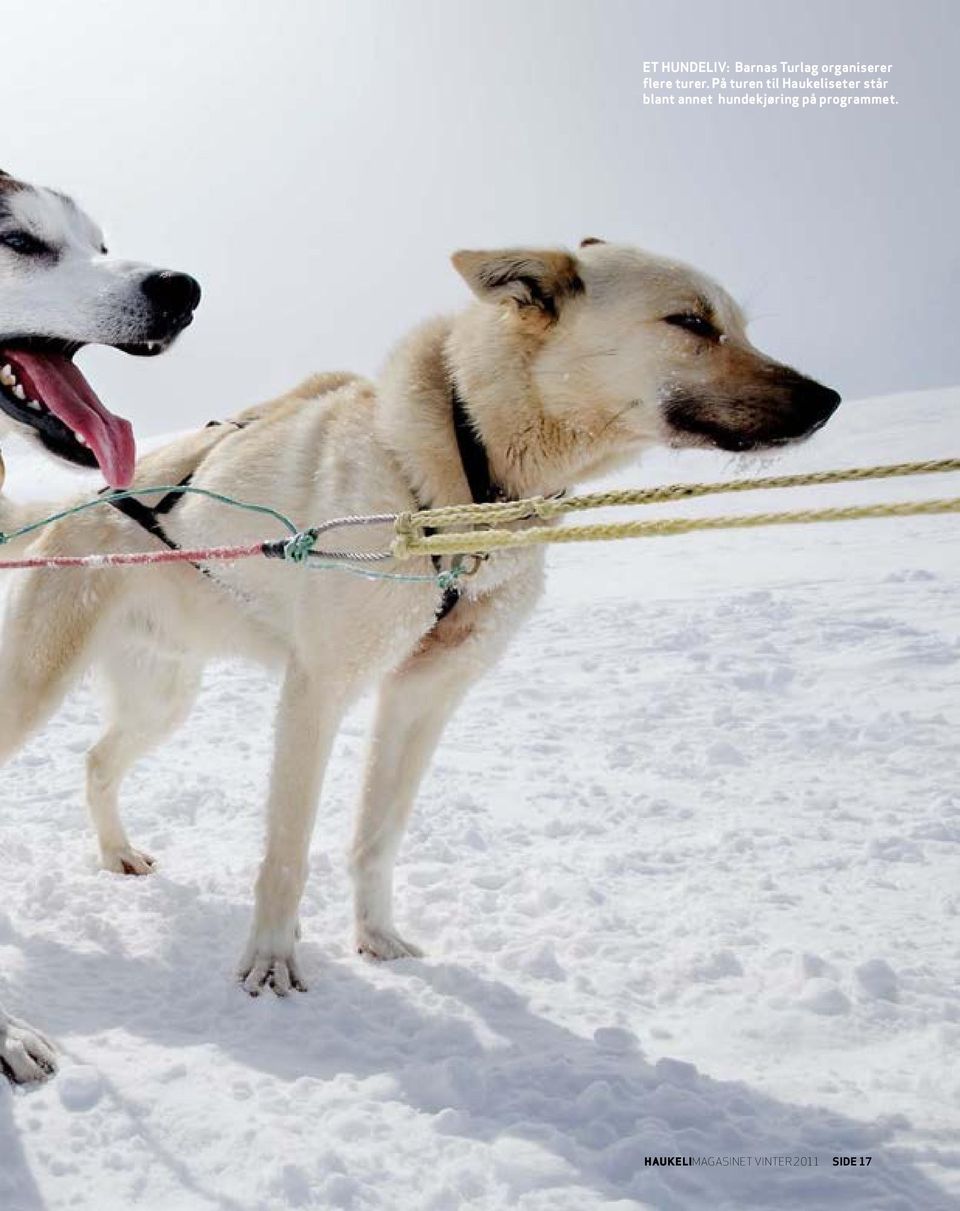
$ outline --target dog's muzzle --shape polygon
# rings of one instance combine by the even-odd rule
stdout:
[[[730,452],[744,452],[766,448],[806,438],[824,426],[839,406],[842,397],[836,391],[785,368],[776,375],[766,375],[759,381],[734,389],[722,390],[675,388],[664,403],[663,417],[668,428],[682,444],[711,445]]]
[[[143,340],[116,345],[121,351],[136,356],[155,356],[164,351],[175,338],[192,322],[194,313],[201,299],[201,287],[195,279],[187,274],[166,270],[151,272],[141,281],[140,290],[149,302],[151,314]]]

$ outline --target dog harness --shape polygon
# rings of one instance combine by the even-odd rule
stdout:
[[[473,502],[477,504],[492,503],[506,499],[506,495],[493,479],[486,448],[479,436],[455,383],[450,388],[453,425],[460,459]],[[109,504],[171,550],[179,550],[180,546],[165,530],[161,518],[170,513],[183,498],[184,493],[172,489],[156,505],[150,506],[133,497],[109,500]],[[435,615],[435,625],[448,616],[460,601],[461,591],[457,586],[446,587]],[[229,423],[240,430],[246,426],[242,422],[213,420],[208,423],[207,428]],[[178,483],[177,488],[189,487],[193,477],[192,471]],[[434,555],[431,560],[437,572],[442,571],[442,557]],[[216,579],[208,569],[200,564],[193,564],[207,578]],[[428,534],[436,532],[428,527],[423,533]],[[109,487],[100,493],[105,496],[110,491]]]
[[[109,504],[139,525],[169,548],[174,550],[180,549],[178,544],[170,538],[163,527],[160,517],[171,512],[184,495],[181,491],[172,490],[152,507],[133,497],[108,500]],[[192,472],[178,483],[177,488],[188,487],[193,477]],[[105,495],[113,489],[108,488],[101,491],[100,496]]]
[[[180,546],[167,533],[160,519],[164,515],[169,514],[183,498],[184,492],[173,489],[152,507],[133,497],[108,500],[109,504],[141,527],[171,550],[179,550]],[[223,424],[230,424],[239,429],[247,427],[241,421],[209,421],[205,427],[209,428]],[[184,488],[190,485],[194,473],[190,472],[177,484],[177,489]],[[198,571],[212,579],[211,571],[199,564],[194,564]],[[105,495],[112,490],[108,488],[101,491],[100,495]]]
[[[473,502],[477,504],[493,503],[505,499],[505,494],[492,478],[487,451],[475,428],[455,382],[451,386],[451,400],[454,430],[461,462]],[[461,592],[454,584],[445,589],[436,613],[436,623],[440,622],[453,610],[460,600]],[[443,569],[440,555],[432,555],[432,562],[438,573]],[[422,532],[426,535],[436,532],[429,527]]]

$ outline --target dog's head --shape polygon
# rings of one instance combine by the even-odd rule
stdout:
[[[24,431],[37,438],[50,452],[67,461],[86,466],[99,466],[108,482],[115,487],[127,487],[133,476],[135,449],[131,426],[103,406],[72,359],[87,344],[109,345],[134,355],[151,356],[164,351],[190,322],[201,295],[198,283],[187,275],[110,257],[100,229],[70,198],[49,189],[30,186],[0,172],[0,409]]]
[[[744,316],[732,298],[716,283],[687,265],[623,246],[588,238],[575,256],[565,251],[515,249],[492,252],[459,252],[453,258],[455,266],[481,301],[501,304],[503,321],[527,334],[525,355],[546,415],[593,435],[603,431],[625,447],[665,441],[675,446],[712,446],[731,451],[758,450],[807,437],[826,423],[840,402],[839,394],[764,355],[748,341]]]

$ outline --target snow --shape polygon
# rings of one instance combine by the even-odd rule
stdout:
[[[424,787],[398,872],[399,921],[429,957],[376,967],[352,955],[345,859],[369,702],[349,716],[330,770],[302,916],[309,995],[249,1000],[233,983],[259,854],[275,685],[256,668],[214,667],[190,724],[130,777],[124,810],[133,840],[160,859],[156,874],[137,880],[98,871],[82,805],[82,755],[97,733],[94,695],[85,685],[6,771],[0,832],[0,999],[57,1038],[63,1067],[55,1082],[29,1091],[0,1088],[0,1205],[4,1211],[227,1208],[478,1209],[948,1208],[960,1205],[960,945],[960,796],[955,755],[960,628],[955,519],[942,517],[711,534],[554,550],[544,604],[502,663],[457,714]],[[960,388],[846,404],[814,442],[759,465],[707,453],[657,453],[617,482],[637,484],[947,456],[960,450]],[[935,497],[958,492],[957,478],[932,477],[777,493],[776,507]],[[56,495],[66,476],[12,445],[6,450],[11,494]],[[761,494],[659,507],[660,516],[765,509]],[[647,1167],[644,1157],[751,1157],[750,1163]],[[832,1157],[863,1155],[871,1164],[834,1167]]]

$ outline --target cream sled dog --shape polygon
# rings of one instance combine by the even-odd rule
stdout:
[[[163,352],[190,321],[201,294],[192,277],[109,256],[99,227],[68,197],[51,189],[33,187],[0,171],[0,421],[41,444],[50,455],[67,462],[101,469],[110,484],[125,487],[134,474],[135,448],[130,424],[106,410],[72,359],[84,344],[106,344],[135,355],[150,356]],[[45,1036],[0,1008],[0,1071],[21,1082],[50,1075],[55,1065],[53,1050]],[[12,641],[21,645],[20,659],[30,664],[40,635],[29,617]],[[5,721],[16,716],[23,704],[8,700],[1,707]],[[0,744],[16,742],[16,734],[4,730]],[[13,513],[0,508],[1,525],[9,524]]]
[[[555,493],[635,459],[651,444],[708,445],[745,453],[804,438],[824,424],[840,402],[837,393],[766,357],[749,343],[740,309],[718,285],[688,266],[592,239],[577,252],[527,249],[456,253],[452,261],[478,300],[460,315],[428,322],[399,345],[377,385],[345,374],[313,377],[282,399],[173,443],[141,460],[136,485],[182,482],[273,506],[306,525],[341,516]],[[52,714],[72,681],[90,664],[99,665],[109,687],[109,724],[88,758],[88,803],[106,869],[146,874],[153,861],[129,842],[118,809],[121,781],[132,763],[187,718],[207,660],[242,653],[283,671],[267,815],[266,850],[256,883],[254,918],[238,975],[248,993],[306,988],[297,957],[298,913],[325,764],[344,711],[364,688],[379,682],[379,699],[351,855],[358,950],[375,959],[394,959],[422,953],[397,930],[393,909],[393,867],[419,783],[450,714],[467,689],[501,655],[542,592],[543,553],[529,548],[491,555],[452,600],[435,582],[372,581],[264,561],[197,567],[32,572],[24,576],[8,612],[0,662],[0,741],[8,757]],[[119,510],[103,508],[56,523],[33,546],[32,553],[65,554],[141,550],[159,540]],[[265,538],[263,523],[198,496],[187,496],[162,516],[162,540],[186,548]],[[432,576],[429,558],[395,568]],[[385,531],[371,531],[370,550],[384,546]]]

